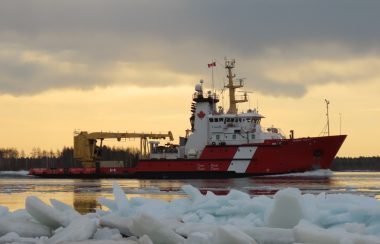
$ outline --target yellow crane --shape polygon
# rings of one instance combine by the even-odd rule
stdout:
[[[146,158],[149,153],[149,144],[148,139],[164,139],[168,138],[172,141],[174,140],[171,130],[167,133],[133,133],[99,132],[95,132],[89,133],[86,131],[82,131],[80,132],[76,132],[74,138],[74,158],[82,163],[83,167],[95,167],[95,162],[100,159],[100,149],[102,145],[104,139],[116,139],[119,141],[122,139],[136,138],[140,138],[140,158]],[[99,139],[100,141],[100,146],[95,145]]]

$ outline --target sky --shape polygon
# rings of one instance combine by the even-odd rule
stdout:
[[[326,98],[329,102],[331,134],[348,134],[347,138],[337,156],[380,156],[379,138],[380,110],[380,14],[380,1],[370,0],[234,0],[163,0],[157,1],[137,0],[69,0],[61,1],[39,0],[6,0],[0,2],[0,147],[14,147],[27,153],[36,147],[54,151],[73,144],[73,134],[76,130],[126,132],[163,132],[172,131],[175,137],[182,136],[189,127],[191,98],[195,86],[202,78],[208,88],[212,88],[211,71],[206,65],[215,59],[214,80],[215,87],[219,92],[226,80],[223,66],[225,57],[236,60],[236,76],[245,79],[246,90],[250,92],[249,103],[239,106],[240,111],[257,107],[266,118],[262,122],[263,126],[277,126],[286,134],[293,128],[296,137],[321,135],[326,122]],[[127,141],[115,145],[127,147],[136,143]],[[226,107],[227,93],[222,99]]]

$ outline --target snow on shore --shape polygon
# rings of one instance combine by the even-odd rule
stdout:
[[[80,214],[70,206],[56,200],[51,200],[51,205],[46,204],[36,197],[28,197],[25,204],[27,208],[11,212],[5,207],[0,207],[0,243],[37,243],[41,244],[60,243],[124,243],[145,244],[154,243],[177,244],[236,243],[319,243],[323,244],[348,243],[380,243],[380,202],[372,198],[347,194],[330,194],[320,193],[319,195],[303,194],[297,189],[289,188],[278,191],[273,198],[265,196],[252,197],[245,193],[233,189],[226,196],[218,196],[209,191],[204,195],[197,189],[189,185],[185,185],[181,188],[189,197],[168,202],[155,199],[134,198],[127,199],[124,192],[118,185],[114,183],[113,191],[114,199],[99,198],[98,202],[107,209],[84,215]]]
[[[29,171],[22,170],[20,171],[0,171],[0,177],[12,177],[16,176],[21,177],[31,177],[27,174],[29,174]]]

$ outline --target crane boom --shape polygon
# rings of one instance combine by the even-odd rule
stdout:
[[[86,131],[81,131],[74,136],[74,158],[82,163],[84,167],[94,167],[96,160],[100,159],[100,148],[102,147],[102,143],[104,139],[116,139],[119,141],[123,138],[127,139],[132,138],[140,138],[140,158],[146,157],[148,153],[149,149],[148,143],[148,139],[164,139],[168,138],[172,141],[174,140],[172,132],[170,131],[167,133],[132,133],[124,132],[126,133],[110,132],[95,132],[89,133]],[[100,141],[100,146],[95,145],[99,139]]]
[[[169,138],[172,142],[174,139],[172,134],[173,133],[169,131],[169,132],[165,134],[159,133],[129,133],[125,132],[125,133],[105,132],[97,132],[87,133],[87,138],[90,139],[111,139],[115,138],[119,140],[119,139],[124,138],[128,139],[129,138],[138,138],[159,139],[164,139]],[[87,132],[80,132],[82,133],[86,133]]]

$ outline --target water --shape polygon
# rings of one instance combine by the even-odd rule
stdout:
[[[300,189],[304,193],[317,194],[321,192],[332,193],[349,193],[363,195],[376,198],[380,200],[380,172],[336,172],[327,171],[316,174],[300,174],[232,179],[182,180],[147,180],[125,179],[82,180],[78,179],[42,179],[20,175],[0,175],[0,206],[6,206],[12,211],[25,208],[25,199],[27,196],[34,195],[46,202],[53,198],[64,202],[72,206],[82,213],[94,211],[95,208],[100,208],[96,202],[96,198],[101,197],[113,198],[112,193],[112,186],[115,181],[123,188],[129,198],[140,197],[168,200],[185,197],[180,188],[183,184],[190,184],[198,188],[203,192],[212,191],[217,194],[226,194],[231,189],[236,189],[254,195],[272,195],[281,189],[288,187],[295,187]]]

